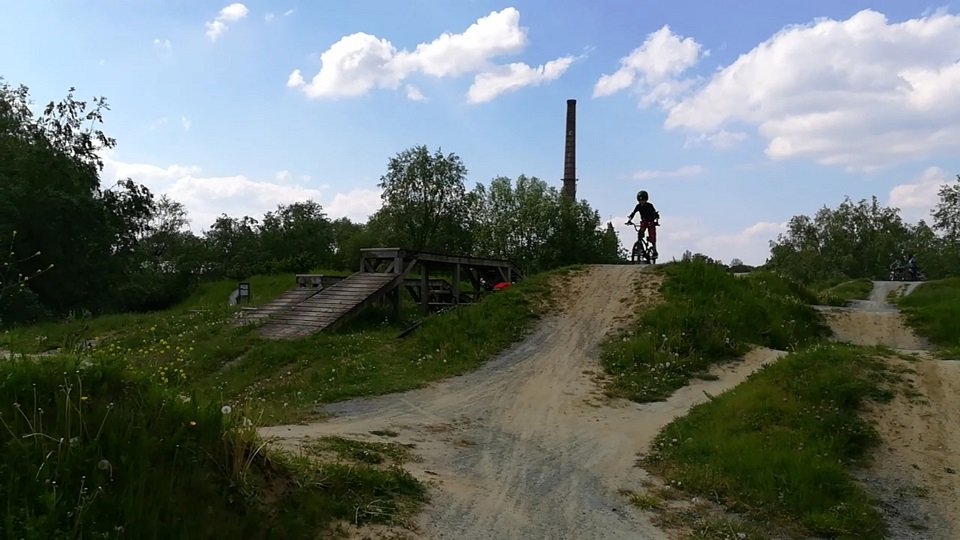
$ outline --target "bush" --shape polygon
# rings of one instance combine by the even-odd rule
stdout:
[[[50,318],[52,314],[48,308],[42,304],[38,296],[29,288],[12,287],[0,294],[0,328],[21,324],[28,324],[38,322]]]

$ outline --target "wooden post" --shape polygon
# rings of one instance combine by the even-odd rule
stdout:
[[[454,265],[454,270],[452,288],[453,303],[457,306],[460,302],[460,287],[461,269],[461,265],[458,263]]]
[[[400,316],[400,300],[401,302],[400,286],[396,286],[389,294],[392,305],[392,316],[394,320],[398,320]]]
[[[421,299],[420,297],[421,305],[421,311],[424,315],[429,312],[429,292],[428,288],[429,284],[429,274],[427,266],[425,263],[421,263],[421,285],[420,289]]]

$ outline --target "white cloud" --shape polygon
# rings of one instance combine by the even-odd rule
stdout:
[[[670,178],[692,176],[699,175],[705,172],[705,168],[699,165],[687,165],[671,171],[655,170],[650,170],[638,171],[631,176],[635,180],[647,180],[663,178]]]
[[[106,60],[104,59],[100,59],[98,63],[101,67],[102,66],[106,64]]]
[[[160,117],[151,123],[148,127],[150,130],[154,130],[162,126],[166,125],[170,120],[166,117]]]
[[[381,191],[370,189],[354,189],[346,193],[338,193],[333,196],[330,203],[325,208],[328,216],[334,219],[342,217],[346,217],[355,222],[364,222],[382,206]]]
[[[220,214],[224,213],[237,218],[247,215],[259,219],[267,212],[276,209],[277,205],[309,200],[319,201],[330,218],[347,217],[355,221],[364,221],[380,207],[380,191],[360,188],[326,197],[324,188],[316,188],[289,182],[290,175],[289,171],[279,171],[275,177],[276,181],[259,181],[243,175],[219,176],[202,176],[200,167],[173,165],[166,167],[120,161],[111,150],[102,153],[104,168],[101,177],[103,185],[113,185],[118,179],[129,178],[148,187],[155,194],[165,194],[184,205],[189,214],[192,230],[198,233],[208,228]]]
[[[497,94],[555,79],[570,65],[567,59],[558,59],[536,68],[520,63],[503,66],[494,65],[491,60],[497,57],[521,52],[527,44],[526,29],[519,26],[519,11],[511,7],[480,18],[460,34],[444,33],[429,43],[421,43],[412,51],[398,50],[389,40],[361,32],[344,36],[321,54],[322,69],[307,83],[299,69],[292,72],[286,86],[300,88],[311,99],[360,96],[376,88],[397,90],[407,77],[419,73],[439,78],[454,77],[470,73],[478,73],[471,89],[471,102],[487,101]]]
[[[246,17],[249,12],[248,8],[243,3],[233,3],[221,9],[215,19],[206,23],[206,35],[211,41],[215,41],[228,27],[226,23],[238,21]]]
[[[269,12],[265,14],[264,19],[267,23],[275,19],[277,15],[273,12]],[[283,13],[283,17],[289,17],[295,13],[295,9],[289,9]]]
[[[172,51],[172,42],[168,39],[164,39],[154,38],[153,43],[154,47],[161,53],[168,53]]]
[[[468,102],[473,103],[481,103],[488,102],[502,94],[516,91],[527,86],[535,86],[557,79],[567,70],[574,60],[570,55],[548,62],[543,65],[533,68],[523,63],[513,63],[507,66],[500,67],[495,70],[477,74],[468,92]]]
[[[286,86],[293,88],[303,86],[305,82],[299,69],[292,72],[288,78]]]
[[[689,250],[694,253],[698,252],[727,263],[734,258],[739,258],[747,264],[757,266],[765,263],[769,255],[769,242],[775,240],[779,234],[785,232],[787,223],[765,222],[758,222],[738,231],[717,233],[716,228],[703,225],[700,220],[680,217],[673,217],[666,220],[661,220],[662,227],[657,231],[661,239],[658,243],[662,261],[671,258],[680,259],[684,251]]]
[[[722,150],[731,149],[748,138],[747,134],[743,132],[730,132],[722,129],[714,133],[702,133],[688,138],[684,144],[684,148],[695,147],[705,143]]]
[[[767,141],[766,155],[772,159],[805,158],[851,170],[869,170],[908,161],[921,159],[960,148],[960,16],[941,11],[924,17],[891,24],[882,13],[866,9],[843,21],[820,19],[810,24],[787,27],[719,71],[690,97],[668,106],[667,129],[683,129],[700,134],[714,134],[731,125],[753,125]]]
[[[778,235],[786,230],[786,223],[766,222],[759,222],[737,231],[717,233],[715,225],[707,226],[700,219],[681,216],[670,216],[660,220],[661,226],[657,229],[659,261],[664,262],[674,259],[680,260],[685,251],[698,252],[727,263],[734,258],[739,258],[747,264],[757,266],[765,263],[769,255],[769,242],[776,239]],[[624,225],[626,218],[612,221],[622,246],[629,251],[636,239],[637,233],[633,227]]]
[[[415,86],[407,83],[406,88],[406,94],[407,98],[413,101],[426,101],[427,99],[420,90]]]
[[[953,182],[947,175],[945,171],[938,167],[929,167],[910,183],[898,185],[891,189],[888,200],[888,206],[899,208],[901,217],[906,221],[913,222],[923,219],[930,223],[932,211],[939,200],[939,192],[940,188]]]
[[[627,56],[620,60],[620,68],[612,74],[603,74],[594,86],[593,97],[605,97],[630,88],[640,95],[641,104],[645,106],[656,104],[663,106],[674,105],[676,97],[684,93],[695,83],[692,79],[682,80],[677,77],[696,63],[700,58],[707,55],[708,51],[702,53],[702,46],[692,38],[676,36],[666,24],[655,32],[649,34],[643,44],[635,49]]]
[[[181,116],[181,124],[183,128],[184,131],[188,131],[191,129],[192,123],[190,119],[185,116]]]

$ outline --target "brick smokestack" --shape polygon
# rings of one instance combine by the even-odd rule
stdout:
[[[562,195],[569,200],[575,202],[576,196],[576,99],[567,99],[566,127],[564,169]]]

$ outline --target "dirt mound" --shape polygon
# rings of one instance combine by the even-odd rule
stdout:
[[[874,287],[868,300],[856,300],[851,302],[849,307],[818,307],[824,314],[826,321],[832,330],[835,340],[863,346],[886,346],[894,349],[911,351],[928,350],[930,346],[929,342],[913,333],[895,306],[889,302],[889,297],[909,294],[920,284],[916,282],[897,282],[882,281],[874,283]]]
[[[873,466],[856,473],[860,482],[878,501],[891,529],[891,537],[901,539],[960,539],[960,432],[956,428],[956,421],[960,416],[960,362],[938,360],[926,352],[931,344],[912,333],[895,306],[888,301],[891,295],[909,295],[920,283],[875,282],[869,300],[852,302],[851,307],[835,309],[823,308],[835,339],[865,346],[882,345],[914,355],[910,362],[897,357],[889,360],[891,367],[904,375],[909,390],[896,396],[892,402],[875,406],[867,413],[881,438],[881,446],[873,453]]]
[[[714,369],[717,380],[693,382],[664,402],[642,404],[606,398],[600,393],[598,347],[607,333],[630,319],[635,310],[657,300],[662,277],[637,266],[595,266],[570,281],[564,293],[562,311],[544,320],[530,336],[475,372],[402,394],[347,401],[323,409],[334,417],[324,423],[266,428],[261,432],[292,449],[313,437],[337,435],[366,440],[378,439],[371,432],[395,431],[391,441],[414,445],[422,461],[406,464],[411,473],[432,486],[432,502],[418,521],[418,536],[426,538],[630,538],[667,539],[668,535],[651,524],[649,515],[629,505],[620,490],[636,490],[648,480],[646,472],[635,466],[638,452],[642,452],[665,425],[697,404],[738,384],[753,371],[781,354],[775,351],[757,350],[740,361]]]

